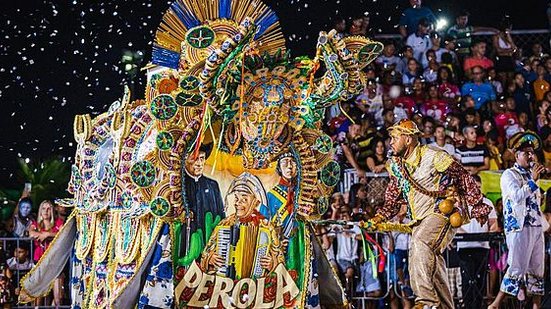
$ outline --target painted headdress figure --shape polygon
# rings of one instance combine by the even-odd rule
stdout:
[[[328,208],[328,197],[340,179],[339,165],[332,160],[332,140],[321,129],[325,108],[351,98],[362,90],[361,68],[376,58],[383,46],[364,37],[341,37],[334,31],[320,33],[315,59],[292,58],[285,48],[285,41],[276,14],[262,2],[255,0],[215,0],[211,1],[175,0],[165,14],[157,31],[144,99],[131,102],[129,92],[106,112],[92,119],[88,114],[75,117],[75,137],[78,144],[69,188],[74,198],[63,202],[75,206],[75,210],[35,269],[22,280],[21,300],[28,300],[42,295],[57,276],[73,250],[71,287],[73,307],[184,307],[196,297],[199,305],[229,306],[229,295],[242,306],[255,306],[257,302],[279,306],[318,307],[320,302],[331,305],[343,305],[346,301],[338,280],[325,259],[308,220],[319,218]],[[202,296],[192,279],[204,275],[197,263],[214,252],[231,260],[249,287],[257,285],[256,291],[271,290],[247,300],[240,299],[244,283],[235,282],[234,291],[220,294],[206,286],[214,294]],[[216,242],[227,236],[224,224],[237,217],[236,208],[221,204],[228,193],[246,193],[258,201],[252,213],[266,220],[231,224],[230,241]],[[293,181],[280,187],[275,169],[278,158],[292,157],[296,169],[292,174]],[[254,257],[221,248],[223,243],[235,243],[235,247],[243,246],[246,235],[255,235]],[[212,154],[202,158],[201,175],[186,173],[186,160],[199,158],[205,144],[212,144]],[[281,211],[275,219],[262,216],[262,206],[273,206]],[[227,278],[217,274],[215,287],[222,287]],[[322,61],[326,70],[319,79],[314,76]],[[244,260],[257,262],[243,267]],[[323,286],[317,283],[318,278],[325,280]],[[264,188],[272,188],[267,194]]]

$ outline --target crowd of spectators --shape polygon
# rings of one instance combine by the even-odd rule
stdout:
[[[5,308],[11,308],[16,302],[20,289],[18,285],[21,278],[38,262],[61,227],[68,215],[69,209],[55,205],[52,201],[46,200],[42,201],[37,208],[36,214],[33,210],[33,202],[30,197],[30,190],[26,187],[15,208],[12,216],[0,224],[0,307]],[[68,305],[68,295],[65,295],[64,280],[66,274],[62,274],[55,280],[51,294],[38,299],[33,305],[38,306],[53,306]]]
[[[321,226],[318,231],[328,258],[339,272],[348,295],[385,299],[366,303],[372,307],[385,305],[395,308],[412,306],[414,296],[409,283],[407,267],[407,252],[410,239],[407,234],[394,232],[366,235],[353,223],[371,218],[384,201],[384,193],[387,182],[385,166],[390,141],[387,129],[399,120],[407,118],[415,121],[421,131],[421,144],[428,144],[443,150],[456,158],[480,184],[480,171],[499,171],[511,167],[515,161],[514,155],[506,146],[507,139],[519,131],[530,130],[538,133],[544,143],[537,160],[551,170],[551,57],[543,51],[546,40],[521,50],[511,35],[512,24],[507,16],[494,28],[470,26],[468,11],[461,12],[450,27],[439,31],[435,30],[436,18],[430,9],[422,6],[420,0],[410,0],[411,7],[402,13],[399,29],[402,41],[386,43],[381,55],[363,71],[365,86],[363,93],[352,99],[328,110],[326,116],[326,131],[334,141],[336,159],[347,174],[354,173],[359,181],[333,195],[325,219],[341,220],[339,224]],[[481,241],[454,242],[446,252],[450,285],[459,307],[470,308],[486,307],[499,288],[499,276],[506,268],[506,247],[503,242]],[[485,197],[485,202],[493,207],[488,224],[482,226],[473,220],[459,229],[457,233],[502,233],[501,199],[491,201]],[[369,35],[369,19],[355,18],[348,32],[342,21],[337,30],[344,36],[359,34]],[[408,221],[407,210],[403,209],[394,221],[404,223]],[[482,32],[492,34],[490,38],[477,36]],[[387,294],[387,286],[393,287]],[[341,222],[352,222],[346,226]]]

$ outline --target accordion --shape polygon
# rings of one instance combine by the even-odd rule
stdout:
[[[225,261],[223,266],[217,270],[217,274],[223,276],[233,279],[250,278],[257,278],[263,276],[264,270],[260,264],[260,260],[267,255],[270,243],[270,232],[268,228],[256,226],[239,225],[233,226],[217,226],[214,232],[217,236],[216,253]]]

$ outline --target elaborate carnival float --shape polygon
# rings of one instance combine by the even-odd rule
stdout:
[[[144,100],[131,101],[128,92],[106,112],[92,119],[90,115],[76,115],[74,123],[75,138],[78,143],[69,188],[74,198],[62,201],[75,209],[38,264],[22,281],[20,301],[29,301],[49,292],[51,284],[69,261],[71,269],[70,287],[73,308],[127,308],[148,306],[162,308],[259,308],[341,306],[347,302],[344,293],[314,234],[311,221],[318,219],[328,208],[328,199],[340,177],[339,165],[333,161],[331,139],[321,129],[325,109],[362,91],[361,70],[381,52],[382,45],[363,37],[341,37],[333,31],[320,33],[315,58],[300,57],[292,59],[285,49],[285,41],[276,15],[262,2],[250,0],[176,0],[166,12],[157,31]]]

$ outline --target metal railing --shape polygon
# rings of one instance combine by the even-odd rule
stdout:
[[[521,48],[525,52],[530,51],[532,44],[538,43],[542,45],[545,50],[549,51],[550,49],[549,42],[550,44],[550,33],[548,29],[529,29],[525,30],[512,30],[511,33],[513,39],[518,48]],[[391,42],[398,46],[403,46],[404,41],[399,34],[380,34],[374,36],[374,39],[383,43],[384,44]],[[495,33],[489,32],[480,32],[472,35],[488,43],[489,53],[492,48],[492,38]]]
[[[33,262],[34,252],[34,239],[26,237],[24,238],[20,238],[12,237],[14,238],[0,237],[0,253],[2,253],[6,259],[6,268],[7,266],[12,274],[10,282],[14,289],[18,288],[20,281],[23,277],[30,269],[20,269],[21,264],[14,255],[15,250],[22,247],[28,250],[28,260]],[[17,304],[17,299],[18,295],[14,295],[14,302],[11,307],[12,308],[71,308],[68,304],[58,306],[48,305],[46,303],[46,298],[44,298],[41,304],[37,306],[33,304]],[[15,258],[15,267],[8,267],[7,261],[13,257]],[[68,284],[69,280],[65,280],[64,290],[68,292]],[[71,295],[65,295],[69,298]]]

